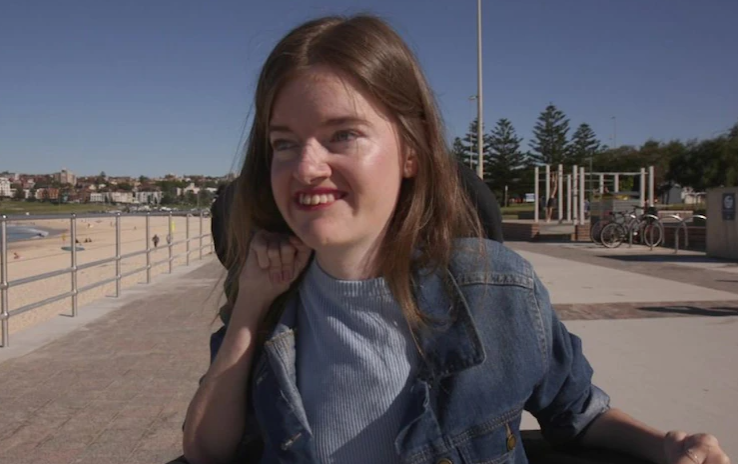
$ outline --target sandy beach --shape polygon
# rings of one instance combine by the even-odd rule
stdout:
[[[8,243],[8,281],[12,282],[26,277],[71,267],[71,243],[70,220],[66,219],[9,221],[9,225],[40,227],[50,231],[48,237]],[[115,215],[106,216],[77,219],[77,240],[84,249],[77,252],[77,266],[115,256]],[[20,307],[71,291],[71,274],[66,274],[9,288],[10,312]],[[71,297],[10,317],[9,330],[11,334],[54,317],[71,316]],[[156,249],[149,240],[150,252],[152,284],[155,284],[154,276],[168,271],[169,253],[166,240],[168,233],[168,216],[151,216],[150,221],[150,239],[157,235],[160,239]],[[123,216],[121,218],[121,255],[146,250],[146,218],[142,216]],[[172,262],[175,267],[185,265],[187,217],[172,217],[173,240],[172,256],[181,255]],[[115,261],[81,270],[77,273],[78,289],[115,276]],[[78,294],[78,308],[95,300],[115,296],[115,283],[112,282]],[[146,253],[121,260],[121,274],[146,266]],[[127,287],[146,283],[146,270],[121,279],[121,293]],[[189,222],[191,238],[200,235],[200,217],[190,217]],[[202,218],[202,232],[208,236],[202,239],[202,245],[211,244],[210,233],[210,218]],[[199,250],[190,254],[192,262],[200,258]],[[195,250],[199,245],[199,240],[191,240],[190,249]],[[203,249],[203,256],[213,251],[211,246]]]

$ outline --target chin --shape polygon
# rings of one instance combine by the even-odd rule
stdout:
[[[311,249],[316,250],[328,247],[332,247],[339,246],[347,242],[345,235],[341,231],[337,231],[335,226],[312,224],[306,224],[301,227],[293,228],[297,237]]]

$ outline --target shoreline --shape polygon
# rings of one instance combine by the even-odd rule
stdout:
[[[36,234],[36,235],[25,238],[16,239],[8,241],[8,244],[13,243],[19,243],[31,241],[36,241],[57,236],[63,233],[64,229],[45,226],[35,226],[37,225],[30,226],[12,225],[12,227],[17,228],[22,228],[31,231],[37,231],[43,235]]]
[[[83,305],[104,297],[115,295],[118,287],[114,281],[117,274],[126,275],[119,280],[121,289],[146,282],[148,277],[168,272],[169,253],[166,247],[153,248],[147,256],[146,250],[151,247],[151,241],[147,234],[147,221],[150,234],[165,237],[169,229],[169,218],[165,216],[151,217],[149,222],[145,216],[126,216],[121,219],[120,229],[116,229],[114,217],[102,216],[78,219],[76,237],[79,242],[75,261],[78,267],[76,287],[85,290],[78,295],[78,305]],[[49,231],[47,236],[8,242],[7,271],[6,277],[10,283],[22,281],[37,275],[69,269],[71,264],[71,223],[69,218],[7,221],[9,225]],[[72,285],[71,274],[65,272],[52,277],[11,285],[8,290],[9,312],[69,292]],[[10,334],[15,333],[61,314],[69,314],[72,300],[65,298],[13,316],[10,321]],[[185,239],[189,231],[193,239],[200,227],[189,227],[186,217],[174,217],[170,226],[175,239],[171,249],[172,267],[187,263],[187,246]],[[190,242],[190,260],[201,254],[194,249],[199,242]],[[203,233],[210,230],[210,220],[203,224]],[[110,281],[102,285],[86,288],[102,281]],[[118,262],[114,259],[118,253],[122,257]],[[198,224],[190,218],[189,224]],[[99,263],[89,267],[85,265]]]
[[[15,244],[19,245],[24,244],[30,244],[57,237],[66,232],[67,228],[56,227],[48,225],[39,226],[37,225],[33,225],[29,226],[13,224],[13,227],[20,227],[47,233],[46,235],[38,236],[38,235],[20,239],[10,240],[7,243],[9,247]]]

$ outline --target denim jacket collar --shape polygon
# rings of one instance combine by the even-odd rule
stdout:
[[[419,379],[424,380],[435,380],[449,376],[482,363],[486,356],[471,314],[471,310],[465,299],[457,281],[452,272],[448,271],[446,283],[440,273],[426,274],[418,279],[417,292],[417,300],[420,311],[428,319],[429,325],[414,332],[424,360],[419,373]],[[297,321],[297,293],[287,303],[279,322],[264,347],[269,357],[282,363],[295,363],[295,336]],[[294,375],[294,367],[288,370]]]

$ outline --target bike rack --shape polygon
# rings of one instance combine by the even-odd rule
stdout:
[[[670,215],[671,217],[676,219],[680,221],[679,227],[677,229],[675,233],[675,254],[677,254],[679,250],[679,232],[683,227],[684,231],[685,245],[685,249],[689,247],[688,229],[686,223],[688,219],[679,217],[678,215]],[[693,215],[690,219],[698,218],[702,219],[707,220],[707,217],[703,215]]]
[[[687,249],[689,245],[688,238],[688,230],[686,224],[686,219],[681,217],[678,215],[673,214],[669,216],[679,221],[679,225],[675,232],[675,254],[678,254],[679,248],[679,234],[680,230],[684,229],[685,247]]]
[[[657,222],[661,220],[655,215],[649,214],[647,214],[643,217],[650,219],[652,219]],[[653,252],[653,228],[651,228],[650,231],[650,236],[651,234],[650,241],[651,245],[649,247],[651,252],[652,250]]]
[[[633,236],[633,227],[629,226],[628,230],[629,240],[629,248],[632,248]],[[628,214],[629,219],[636,220],[637,220],[637,218],[635,214],[631,213]]]
[[[656,216],[651,214],[647,214],[640,217],[643,218],[652,219],[658,222],[659,220],[660,219]],[[632,248],[633,231],[632,227],[629,231],[629,248]],[[652,228],[650,232],[651,236],[651,240],[650,241],[651,245],[649,245],[649,251],[653,251],[653,230]],[[630,216],[634,218],[635,219],[639,219],[632,214]]]

